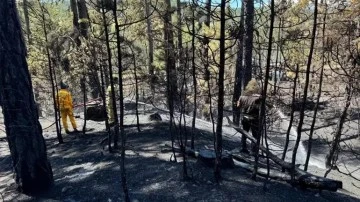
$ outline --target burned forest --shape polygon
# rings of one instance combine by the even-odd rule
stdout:
[[[249,201],[360,201],[360,0],[103,0],[0,0],[0,201]]]

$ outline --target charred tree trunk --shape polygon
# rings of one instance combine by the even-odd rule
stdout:
[[[135,87],[135,110],[137,121],[137,129],[139,133],[141,131],[140,127],[139,112],[138,108],[139,96],[139,80],[137,72],[137,69],[138,67],[136,63],[135,52],[134,52],[132,47],[130,45],[130,48],[132,52],[133,57],[132,58],[134,67],[134,71]],[[145,110],[144,111],[145,113]]]
[[[184,67],[183,66],[184,61],[183,56],[182,32],[182,19],[181,8],[181,4],[180,0],[177,0],[177,24],[178,30],[177,29],[178,48],[178,52],[179,68],[181,71]]]
[[[2,106],[7,139],[9,146],[15,173],[15,180],[20,191],[26,194],[34,194],[47,189],[53,184],[53,175],[50,163],[47,158],[46,146],[43,136],[33,92],[31,79],[26,60],[26,50],[16,6],[15,0],[9,1],[0,1],[0,43],[2,48],[0,56],[0,90],[1,98],[0,102]]]
[[[56,91],[54,81],[54,70],[52,66],[51,56],[50,55],[50,51],[48,47],[46,47],[46,51],[48,63],[49,72],[50,76],[50,80],[52,89],[52,93],[54,109],[55,122],[57,134],[58,141],[60,144],[63,143],[63,139],[61,133],[60,124],[60,120],[58,116],[58,108],[56,102],[57,104]],[[42,25],[44,34],[45,42],[48,43],[47,31],[46,26],[45,19],[44,8],[42,4],[41,4],[39,0],[38,2],[41,9]]]
[[[252,59],[253,41],[254,21],[254,0],[244,0],[243,2],[245,18],[244,31],[244,49],[245,47],[244,54],[244,63],[245,69],[244,67],[243,82],[243,86],[245,87],[252,77]]]
[[[170,94],[168,95],[172,100],[173,103],[178,93],[178,89],[177,78],[175,57],[174,50],[175,50],[174,45],[174,40],[172,24],[171,15],[171,9],[172,11],[170,0],[166,0],[166,12],[164,16],[164,31],[166,47],[165,55],[167,56],[166,59],[166,68],[168,68],[170,78]],[[171,109],[172,108],[175,107],[169,105]]]
[[[308,142],[308,146],[306,159],[304,167],[304,170],[307,171],[308,166],[310,158],[312,147],[312,136],[313,138],[314,129],[316,121],[317,113],[321,95],[322,91],[323,76],[325,63],[325,50],[322,51],[322,65],[320,75],[319,87],[317,97],[317,99],[314,111],[313,118],[310,130],[309,138]],[[324,49],[325,45],[325,38],[326,22],[327,12],[327,8],[325,8],[324,11],[323,23],[322,32],[323,37],[322,42],[323,49]]]
[[[215,179],[218,183],[219,182],[221,178],[221,167],[222,145],[222,133],[223,119],[224,97],[224,81],[225,59],[225,20],[226,22],[225,16],[226,0],[222,0],[221,3],[220,10],[221,8],[220,15],[220,54],[219,75],[218,84],[219,88],[218,101],[218,109],[217,126],[216,131],[215,146],[215,152],[216,156],[215,163]]]
[[[284,148],[281,160],[285,160],[285,158],[287,153],[289,142],[290,135],[293,123],[294,117],[295,108],[296,94],[297,81],[299,73],[299,65],[297,64],[296,66],[294,82],[293,83],[292,101],[292,105],[291,109],[289,125],[287,130],[285,142]]]
[[[115,125],[114,144],[114,148],[118,148],[117,141],[119,135],[119,131],[118,124],[119,126],[117,111],[116,101],[114,83],[113,77],[112,62],[112,55],[110,45],[109,35],[107,22],[106,21],[106,15],[104,5],[104,0],[102,0],[102,10],[103,24],[105,33],[106,44],[108,60],[109,72],[110,83],[111,87],[111,91],[112,91],[110,96],[112,97],[113,112],[115,121]],[[112,139],[109,139],[109,143],[111,140]]]
[[[73,26],[76,32],[78,30],[79,24],[79,18],[78,9],[77,0],[70,0],[70,4],[71,10],[73,14]],[[75,39],[77,46],[81,45],[81,43],[78,37]]]
[[[117,51],[118,69],[119,79],[120,109],[120,122],[121,144],[121,161],[120,165],[121,173],[121,179],[123,191],[125,196],[125,200],[126,202],[130,202],[129,192],[127,187],[127,183],[125,165],[125,152],[126,136],[124,128],[124,112],[123,83],[123,79],[122,70],[123,72],[122,63],[122,53],[120,41],[121,40],[120,35],[119,25],[117,15],[117,1],[114,1],[113,14],[115,22],[116,37]],[[114,144],[116,148],[116,143],[117,139],[118,138],[114,139]]]
[[[89,20],[88,11],[85,0],[79,0],[77,1],[78,13],[78,18],[79,16],[78,23],[79,27],[78,28],[80,32],[81,36],[82,36],[87,39],[88,37]]]
[[[179,109],[180,113],[179,130],[178,129],[179,138],[178,136],[179,141],[180,149],[183,159],[183,180],[185,180],[189,179],[187,170],[186,149],[187,144],[186,125],[185,109],[186,105],[186,79],[187,59],[187,50],[186,52],[186,56],[185,61],[184,68],[182,68],[182,83],[180,91],[180,105]],[[182,121],[184,122],[182,125]]]
[[[146,0],[145,3],[145,13],[147,17],[146,21],[147,25],[147,29],[148,45],[149,46],[148,53],[148,64],[150,80],[150,85],[153,95],[155,92],[155,83],[154,66],[153,61],[154,63],[154,42],[152,28],[152,22],[150,16],[150,6],[151,0]]]
[[[29,44],[31,44],[31,42],[30,35],[31,37],[30,22],[28,8],[29,4],[28,0],[23,0],[23,9],[25,22],[26,28],[26,33],[27,39]]]
[[[204,36],[203,41],[203,51],[204,71],[204,79],[206,83],[208,92],[208,97],[204,98],[205,107],[209,105],[208,113],[204,114],[207,121],[209,119],[208,114],[210,114],[210,118],[212,122],[213,126],[213,132],[215,136],[214,122],[212,114],[212,101],[211,88],[211,84],[210,80],[211,78],[211,74],[209,68],[210,67],[209,60],[209,46],[210,40],[208,36]],[[210,28],[211,12],[211,0],[207,0],[205,7],[206,17],[206,19],[204,23],[207,28]]]
[[[77,0],[70,0],[70,4],[71,10],[73,14],[73,26],[77,28],[79,27],[79,22],[78,24],[79,19],[78,10],[77,4]]]
[[[308,91],[309,81],[310,71],[315,42],[317,25],[318,4],[318,0],[315,0],[314,15],[314,21],[312,31],[312,35],[310,48],[310,52],[308,58],[307,65],[305,82],[304,89],[304,93],[302,101],[300,114],[298,127],[297,128],[297,136],[292,155],[292,165],[295,170],[295,165],[297,152],[298,148],[301,138],[302,127],[304,120],[305,113],[305,109]],[[292,178],[294,178],[294,175],[292,175]]]
[[[239,31],[237,38],[238,40],[238,48],[236,64],[235,79],[234,90],[232,107],[233,109],[233,122],[238,125],[240,124],[240,112],[241,112],[240,108],[236,106],[237,101],[239,98],[241,94],[242,89],[243,71],[243,63],[244,37],[244,6],[242,5],[241,9]]]
[[[279,55],[280,49],[280,43],[279,45],[281,38],[282,21],[282,19],[280,16],[279,20],[278,37],[276,48],[276,55],[275,66],[273,74],[274,78],[274,85],[272,94],[275,95],[277,91],[277,86],[278,80],[282,79],[281,78],[277,78],[278,76],[277,71],[279,70],[278,65],[279,58],[280,54]],[[280,77],[280,74],[279,75]]]
[[[183,161],[183,179],[186,180],[190,177],[188,177],[187,166],[187,162],[185,149],[187,144],[186,123],[185,113],[186,105],[186,84],[187,81],[186,76],[186,72],[188,61],[188,53],[186,49],[185,55],[186,53],[185,60],[183,54],[184,54],[182,38],[182,23],[181,4],[180,0],[177,0],[177,23],[178,31],[177,29],[178,49],[178,62],[179,66],[178,67],[181,72],[182,70],[183,76],[181,89],[180,96],[180,123],[179,127],[180,137],[180,145],[182,153]],[[181,123],[182,117],[184,122],[184,126],[183,128]]]
[[[336,163],[336,159],[337,153],[339,149],[342,132],[343,127],[345,120],[346,122],[347,112],[349,107],[351,103],[352,93],[353,90],[352,89],[351,83],[350,81],[346,88],[346,102],[341,114],[341,115],[338,121],[334,138],[331,144],[329,153],[326,157],[326,161],[325,163],[327,168],[332,168],[335,163]]]
[[[83,77],[80,82],[81,84],[81,85],[83,92],[83,104],[84,104],[83,108],[84,112],[83,111],[84,115],[84,122],[82,130],[83,134],[84,136],[86,132],[86,123],[87,123],[86,119],[87,115],[86,117],[86,110],[87,112],[86,107],[87,98],[86,85],[86,78],[85,74],[86,76],[85,70],[83,76]]]
[[[194,98],[193,102],[194,106],[193,113],[192,125],[191,136],[191,148],[194,149],[195,129],[196,125],[197,107],[197,82],[196,73],[195,54],[195,0],[192,0],[192,35],[191,46],[192,54],[191,58],[192,74],[193,85],[194,95],[193,93]]]
[[[100,67],[101,84],[102,94],[101,93],[102,98],[103,106],[106,107],[106,92],[105,87],[104,68],[102,64]],[[111,142],[111,135],[110,130],[108,117],[107,112],[107,110],[105,110],[105,115],[106,117],[105,122],[106,130],[108,133],[108,147],[109,153],[112,153]]]
[[[139,96],[139,92],[138,79],[137,72],[137,68],[135,65],[134,69],[135,85],[135,97],[136,111],[137,125],[137,129],[139,133],[141,131],[140,127],[139,112],[138,108]],[[135,57],[134,58],[135,60]]]
[[[275,5],[274,0],[271,0],[271,4],[270,11],[271,9],[270,17],[269,40],[267,54],[267,58],[266,69],[265,73],[264,84],[261,97],[262,97],[261,109],[260,110],[259,129],[261,135],[260,136],[257,140],[255,148],[255,160],[254,171],[252,175],[252,179],[256,179],[257,170],[258,168],[259,150],[260,142],[261,138],[260,138],[262,134],[264,134],[265,125],[266,117],[266,112],[265,110],[267,93],[268,83],[268,79],[270,75],[271,53],[272,55],[273,34],[275,15]],[[265,136],[266,148],[267,150],[268,146],[266,137]]]
[[[122,68],[122,53],[120,41],[121,42],[119,25],[117,17],[117,3],[118,2],[114,1],[113,13],[115,24],[116,45],[117,49],[118,72],[119,79],[118,83],[119,87],[119,92],[120,98],[119,96],[120,104],[120,113],[119,117],[120,121],[120,131],[122,139],[125,139],[122,137],[125,137],[124,130],[124,123],[123,125],[124,117],[124,113],[123,94],[123,87]],[[114,146],[116,149],[117,145],[118,137],[115,136],[114,139]],[[116,96],[112,97],[115,98],[114,100],[114,104],[116,104]],[[115,96],[116,93],[114,92],[113,92]]]
[[[171,17],[171,4],[170,0],[166,0],[165,2],[166,6],[166,11],[164,15],[164,42],[166,63],[167,91],[167,101],[169,110],[170,120],[169,122],[170,126],[170,130],[172,142],[172,147],[174,144],[173,128],[174,112],[174,102],[176,98],[177,92],[177,78],[175,66],[174,47],[173,33]],[[173,150],[173,154],[176,162],[175,150]]]

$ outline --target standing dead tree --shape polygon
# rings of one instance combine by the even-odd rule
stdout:
[[[29,44],[31,44],[31,37],[30,39],[31,34],[30,25],[29,10],[28,11],[29,4],[28,0],[23,0],[23,9],[25,22],[26,28],[26,34],[28,41]]]
[[[312,30],[312,34],[310,48],[310,52],[308,56],[307,66],[306,71],[306,75],[304,88],[304,92],[301,105],[301,109],[300,113],[299,122],[297,129],[297,136],[292,155],[292,163],[293,169],[295,169],[295,165],[297,153],[298,148],[300,143],[301,137],[302,128],[304,120],[305,114],[305,110],[307,98],[309,83],[310,71],[313,55],[315,43],[316,34],[317,26],[318,5],[318,0],[315,0],[314,7],[314,18]],[[294,177],[294,175],[292,175],[292,180]]]
[[[346,120],[348,109],[351,103],[352,93],[353,95],[353,89],[352,85],[350,81],[346,87],[346,100],[345,105],[342,110],[340,117],[337,124],[335,133],[334,138],[331,144],[329,153],[326,157],[325,165],[330,169],[326,172],[325,177],[329,173],[331,169],[335,164],[336,163],[339,150],[341,137],[342,135],[342,131],[344,124]]]
[[[317,95],[316,103],[313,115],[313,117],[311,125],[309,137],[308,144],[307,154],[304,167],[304,170],[307,171],[311,153],[312,147],[312,140],[314,132],[315,125],[316,123],[317,113],[321,96],[322,90],[323,77],[324,73],[325,59],[325,37],[326,23],[327,11],[327,7],[326,2],[324,5],[322,1],[321,2],[325,8],[322,10],[324,11],[323,16],[322,25],[323,23],[322,30],[322,49],[323,47],[322,54],[322,61],[319,79],[319,87]]]
[[[221,0],[220,10],[220,48],[220,57],[218,87],[219,87],[218,100],[218,110],[217,123],[215,141],[215,152],[216,156],[215,163],[215,169],[214,173],[216,182],[219,182],[221,178],[221,167],[222,145],[222,134],[223,120],[224,98],[224,84],[225,58],[225,24],[226,20],[225,18],[226,0]]]
[[[147,33],[149,50],[148,51],[148,64],[150,79],[150,87],[152,91],[153,95],[155,91],[155,85],[154,87],[155,82],[154,67],[153,61],[154,63],[154,43],[152,27],[152,22],[150,16],[150,6],[149,4],[151,3],[150,0],[147,0],[144,2],[145,6],[145,13],[147,17],[146,21],[147,25]]]
[[[63,139],[61,133],[60,122],[60,118],[59,120],[60,114],[57,105],[56,86],[55,88],[56,80],[54,82],[54,77],[55,73],[52,63],[49,47],[47,46],[46,47],[46,52],[48,63],[49,72],[51,85],[54,109],[55,122],[56,126],[57,136],[59,143],[63,143]],[[46,21],[44,8],[40,1],[41,0],[38,0],[39,5],[41,10],[41,18],[44,35],[45,40],[46,44],[48,44],[48,35],[46,25],[45,19]]]
[[[171,4],[170,0],[165,1],[166,8],[165,12],[163,16],[164,22],[164,38],[165,56],[166,71],[167,93],[167,102],[169,110],[170,122],[169,120],[170,133],[172,142],[173,154],[176,162],[176,159],[174,145],[173,125],[174,119],[174,107],[177,94],[177,75],[175,67],[174,43],[174,39],[172,26],[171,13]]]
[[[117,1],[114,1],[113,9],[113,13],[115,24],[117,52],[118,67],[119,81],[119,92],[120,98],[119,96],[120,104],[120,122],[121,144],[121,160],[120,164],[121,172],[121,176],[122,186],[125,197],[125,201],[128,202],[130,201],[129,193],[128,192],[126,175],[125,164],[125,152],[126,136],[124,128],[124,106],[123,85],[123,75],[122,70],[123,72],[122,61],[122,53],[120,41],[121,40],[120,35],[120,29],[118,21],[117,12]],[[117,143],[117,138],[114,138],[114,147],[116,147]],[[113,96],[113,100],[115,103],[115,96]],[[115,108],[116,103],[113,104],[114,108]],[[115,91],[111,92],[115,95]]]
[[[0,63],[2,64],[0,68],[0,100],[3,110],[6,133],[15,172],[15,180],[20,191],[27,194],[33,194],[48,189],[53,183],[53,175],[51,167],[47,157],[45,141],[42,135],[42,131],[33,92],[31,79],[26,60],[26,51],[18,15],[16,8],[15,0],[8,1],[0,1]]]
[[[264,83],[262,91],[262,96],[261,94],[262,99],[260,113],[259,124],[260,136],[265,134],[266,135],[265,131],[266,123],[266,110],[265,112],[267,94],[269,75],[270,77],[270,68],[272,51],[273,37],[274,24],[275,16],[275,4],[274,0],[271,0],[270,11],[271,9],[270,18],[269,37],[266,66],[265,74]],[[253,179],[256,179],[257,169],[258,169],[259,151],[260,142],[261,138],[259,137],[257,140],[255,147],[255,161],[254,170],[252,176]],[[269,175],[269,160],[267,164],[268,165],[267,176]],[[267,140],[265,136],[266,144],[266,149],[268,149]],[[269,159],[268,155],[267,157],[267,161]]]
[[[195,0],[192,0],[192,29],[191,48],[192,53],[191,60],[192,71],[193,89],[194,90],[193,97],[194,95],[193,104],[193,108],[194,106],[193,113],[192,125],[191,136],[191,149],[194,149],[195,129],[196,122],[197,108],[197,83],[196,72],[195,53],[195,10]]]
[[[244,7],[242,4],[240,18],[239,33],[238,31],[236,38],[238,42],[237,58],[236,63],[235,80],[233,98],[233,104],[232,102],[233,108],[233,119],[234,123],[238,125],[240,122],[240,108],[236,106],[236,103],[240,96],[241,95],[243,78],[243,61],[244,41]]]
[[[85,78],[86,72],[84,67],[84,71],[83,76],[80,81],[81,86],[83,93],[83,101],[84,105],[83,103],[84,117],[84,122],[82,130],[83,134],[84,136],[86,132],[86,123],[87,125],[86,116],[86,110],[87,112],[86,107],[87,98],[86,83],[86,76]]]
[[[114,81],[113,77],[112,60],[112,55],[110,45],[109,32],[108,27],[106,14],[104,0],[102,0],[101,3],[101,9],[102,13],[105,38],[106,42],[107,56],[108,56],[107,60],[109,69],[111,90],[111,94],[108,96],[111,96],[112,100],[112,107],[114,118],[114,132],[115,130],[114,139],[114,146],[115,150],[118,146],[116,141],[118,139],[119,133],[117,109],[116,105]],[[111,142],[111,138],[109,136],[109,142]]]
[[[245,17],[244,32],[244,65],[245,67],[243,75],[243,85],[241,86],[246,86],[251,79],[252,77],[252,61],[253,43],[253,39],[254,33],[253,35],[254,29],[254,0],[243,0],[244,12]]]
[[[290,138],[290,136],[291,130],[293,126],[295,107],[296,95],[296,91],[297,83],[299,72],[299,65],[296,65],[295,77],[294,78],[293,82],[292,99],[291,106],[290,119],[286,134],[285,144],[284,147],[282,157],[281,159],[284,160],[286,160],[285,159],[288,149]]]

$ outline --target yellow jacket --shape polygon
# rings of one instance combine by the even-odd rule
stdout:
[[[60,110],[67,109],[71,109],[73,108],[72,97],[70,93],[67,89],[60,89],[58,93],[57,100],[57,106],[58,106]]]

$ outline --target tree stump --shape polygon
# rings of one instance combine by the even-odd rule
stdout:
[[[90,106],[86,108],[86,115],[85,119],[87,120],[100,121],[105,121],[106,119],[106,110],[104,106],[102,105],[98,105],[94,106]]]
[[[199,152],[198,158],[198,162],[200,162],[205,165],[213,168],[215,164],[216,155],[214,150],[206,149],[201,149]],[[234,168],[234,162],[231,155],[226,152],[223,152],[221,158],[221,167],[224,169],[230,168]]]

